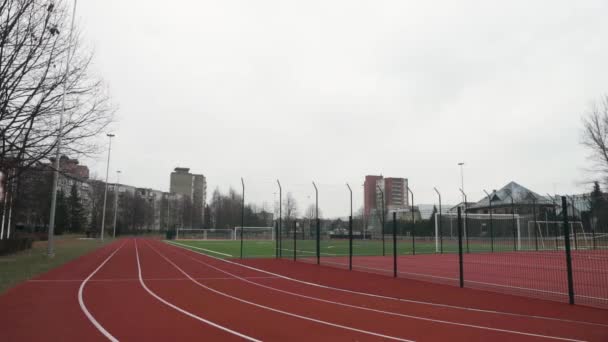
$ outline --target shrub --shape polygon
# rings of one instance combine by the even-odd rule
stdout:
[[[20,237],[18,238],[14,238],[10,239],[0,240],[0,255],[4,255],[11,254],[24,250],[32,248],[33,239],[29,237]]]

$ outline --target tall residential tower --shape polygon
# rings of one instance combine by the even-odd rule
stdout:
[[[203,228],[204,222],[204,211],[206,200],[206,179],[204,175],[200,174],[193,174],[189,172],[190,168],[176,167],[170,176],[170,193],[183,195],[190,199],[191,206],[190,221],[184,223],[192,228]]]

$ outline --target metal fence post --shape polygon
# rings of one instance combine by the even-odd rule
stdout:
[[[410,194],[411,194],[412,198],[411,208],[412,224],[412,228],[411,232],[412,238],[412,254],[415,255],[415,227],[416,229],[415,223],[414,202],[414,195],[408,185],[407,189]]]
[[[441,218],[442,214],[442,206],[441,195],[439,191],[434,187],[435,192],[438,194],[439,200],[439,218],[438,225],[439,229],[440,249],[440,253],[443,254],[443,237],[442,222]],[[435,217],[436,221],[437,219],[437,214]]]
[[[352,216],[353,215],[349,216],[349,270],[352,270],[352,266],[353,244],[353,225]]]
[[[458,236],[459,258],[459,284],[462,289],[464,286],[463,263],[463,254],[462,241],[463,229],[462,224],[461,209],[459,206],[457,209],[457,216]]]
[[[538,228],[539,228],[537,224],[536,205],[536,199],[534,196],[533,203],[533,207],[534,225],[534,230],[535,244],[535,248],[537,252],[539,250],[538,241]]]
[[[320,226],[319,222],[318,201],[318,190],[316,185],[313,181],[312,184],[313,184],[315,191],[315,205],[316,227],[316,251],[317,263],[319,266],[320,262]]]
[[[564,228],[564,239],[566,256],[567,272],[568,289],[569,301],[570,304],[574,304],[574,295],[573,280],[572,265],[570,243],[570,231],[569,226],[567,209],[568,205],[566,197],[562,195],[562,209]]]
[[[282,206],[282,188],[280,183],[278,179],[277,178],[277,182],[279,189],[279,219],[278,228],[279,232],[278,241],[279,257],[282,257]]]
[[[385,238],[384,234],[385,224],[385,204],[384,191],[377,185],[378,190],[381,192],[382,198],[382,226],[381,230],[382,240],[382,255],[385,256]]]
[[[279,259],[279,247],[278,243],[279,235],[278,221],[275,220],[275,258]]]
[[[572,219],[573,223],[572,227],[572,231],[574,238],[574,249],[577,250],[578,250],[578,245],[577,232],[575,228],[574,223],[576,220],[574,201],[574,200],[571,196],[570,198],[572,210]],[[567,207],[566,209],[566,215],[567,213]]]
[[[245,187],[243,178],[241,176],[242,188],[242,210],[241,221],[240,242],[240,257],[242,260],[243,256],[243,241],[244,221],[245,200]]]
[[[293,261],[296,261],[297,257],[297,220],[294,219],[293,230]]]
[[[494,240],[493,221],[493,217],[492,202],[492,198],[490,194],[484,189],[483,192],[487,195],[489,203],[490,224],[490,228],[491,248],[491,252],[494,252]]]
[[[393,270],[394,276],[396,279],[397,275],[397,227],[396,212],[393,212]]]

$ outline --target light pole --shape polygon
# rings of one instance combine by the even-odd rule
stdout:
[[[121,172],[120,170],[117,170],[117,180],[114,188],[115,194],[114,212],[113,229],[113,238],[115,238],[116,229],[117,219],[118,198],[119,176]]]
[[[460,166],[461,180],[461,187],[463,194],[464,195],[464,178],[463,167],[465,163],[463,162],[459,162],[458,165]],[[466,201],[463,195],[463,201],[466,202]]]
[[[63,132],[64,118],[66,108],[65,101],[67,90],[67,78],[69,74],[69,63],[72,51],[71,44],[77,0],[74,0],[74,4],[68,41],[68,47],[65,62],[65,69],[62,100],[62,109],[60,113],[58,133],[56,141],[56,153],[53,178],[49,224],[47,250],[47,254],[50,258],[54,256],[54,231],[58,183],[60,164],[60,155]]]
[[[112,138],[116,135],[109,133],[107,135],[109,139],[109,145],[107,162],[106,175],[103,206],[102,216],[101,233],[101,239],[103,242],[104,238],[105,219],[106,213],[106,208],[107,196],[108,184],[109,168],[110,162],[111,148],[111,144]]]

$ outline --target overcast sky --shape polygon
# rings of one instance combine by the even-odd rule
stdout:
[[[484,190],[496,189],[513,180],[539,193],[571,193],[585,190],[584,181],[590,179],[585,149],[580,145],[581,117],[591,102],[608,92],[608,19],[608,1],[355,1],[264,1],[109,0],[78,2],[77,16],[85,41],[96,50],[95,69],[106,81],[118,107],[110,170],[113,182],[116,169],[122,170],[121,183],[168,191],[170,171],[180,165],[207,176],[209,196],[216,186],[225,191],[230,185],[240,190],[240,176],[245,178],[248,200],[272,205],[278,177],[285,192],[295,193],[302,211],[314,198],[311,180],[319,184],[320,205],[326,216],[348,215],[348,195],[346,181],[353,187],[355,210],[362,205],[362,183],[366,173],[408,178],[417,203],[434,203],[434,185],[442,191],[445,203],[459,202],[460,171],[457,162],[465,162],[464,185],[471,201],[481,198]],[[98,177],[105,176],[105,154],[87,162]]]

